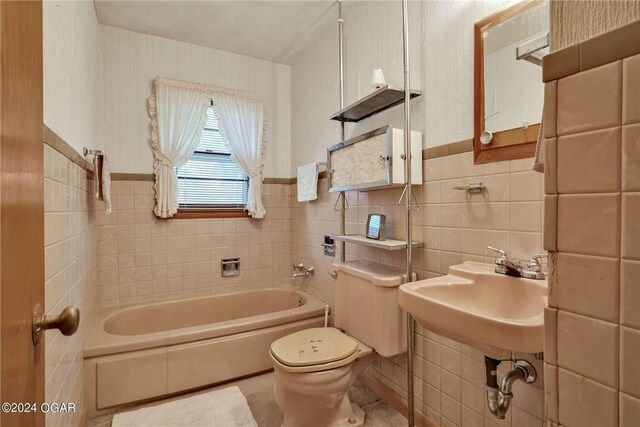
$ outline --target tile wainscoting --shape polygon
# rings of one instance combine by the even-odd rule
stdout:
[[[265,221],[246,218],[157,220],[153,214],[153,182],[146,179],[134,181],[113,181],[113,215],[98,213],[100,296],[102,307],[227,292],[258,287],[295,285],[331,304],[334,284],[328,272],[339,258],[324,256],[321,245],[325,235],[338,234],[340,214],[333,209],[337,194],[327,192],[327,181],[323,174],[319,182],[318,200],[307,203],[297,203],[295,182],[283,179],[280,184],[265,184],[265,202],[268,212]],[[415,250],[414,267],[420,279],[446,274],[448,266],[468,260],[493,262],[496,256],[484,246],[491,245],[505,249],[514,256],[524,258],[542,251],[543,176],[529,170],[533,160],[527,159],[474,166],[471,151],[423,160],[425,184],[416,191],[420,209],[414,213],[414,238],[425,242],[424,248]],[[416,387],[417,409],[440,425],[492,425],[497,421],[484,410],[484,371],[482,353],[418,327],[416,334]],[[374,191],[347,193],[350,208],[346,213],[346,233],[363,233],[368,213],[379,212],[387,215],[389,237],[404,239],[405,208],[398,204],[401,188]],[[507,420],[497,425],[540,425],[544,417],[542,380],[542,375],[533,386],[517,385],[517,394]],[[406,368],[404,355],[390,360],[380,358],[367,370],[369,378],[402,399],[406,397]],[[346,244],[347,259],[366,259],[388,265],[404,265],[404,251],[392,252]],[[221,278],[219,272],[219,257],[241,256],[241,276],[234,278]],[[308,279],[291,279],[291,263],[300,261],[316,267],[316,275]],[[487,188],[482,194],[469,194],[452,187],[481,180]],[[534,362],[542,374],[542,363]]]
[[[297,286],[328,303],[332,303],[333,281],[328,274],[337,258],[325,256],[321,246],[325,235],[338,234],[340,214],[334,210],[336,193],[328,193],[326,175],[321,175],[317,201],[298,203],[295,180],[265,181],[282,183],[264,184],[267,219],[179,219],[159,220],[153,216],[153,182],[138,176],[136,181],[118,180],[113,182],[113,215],[98,213],[100,289],[102,307],[227,292],[269,286]],[[468,260],[493,262],[496,255],[484,248],[488,245],[499,247],[516,257],[525,258],[542,251],[543,203],[543,176],[530,170],[532,158],[474,166],[470,150],[452,154],[428,153],[423,163],[425,183],[415,189],[420,209],[414,213],[413,224],[414,239],[426,242],[424,247],[414,251],[414,267],[420,279],[446,274],[448,266]],[[541,425],[544,416],[541,361],[533,360],[540,372],[539,380],[533,385],[516,385],[517,394],[506,421],[498,423],[485,409],[483,355],[476,350],[417,327],[416,334],[416,408],[439,425]],[[395,189],[347,193],[350,208],[346,213],[346,233],[364,233],[367,215],[375,211],[387,215],[389,237],[403,239],[405,231],[404,206],[397,203],[402,190]],[[367,370],[368,379],[400,398],[406,398],[406,359],[402,355],[391,360],[380,358]],[[392,252],[346,244],[347,260],[364,259],[388,265],[405,265],[405,251]],[[241,256],[241,276],[234,278],[222,278],[219,273],[220,257]],[[316,268],[315,277],[291,279],[291,263],[301,261]],[[482,194],[469,194],[452,187],[479,180],[487,187]]]
[[[81,425],[84,411],[83,374],[83,347],[86,336],[91,327],[98,289],[96,208],[98,203],[94,202],[95,183],[92,172],[87,171],[88,165],[83,158],[45,126],[44,164],[45,212],[45,314],[58,314],[67,306],[74,306],[80,309],[81,320],[78,332],[72,336],[66,337],[56,330],[47,331],[45,335],[45,402],[76,402],[76,413],[47,413],[46,418],[47,425]]]
[[[325,235],[338,234],[340,214],[333,209],[337,194],[327,192],[327,178],[321,174],[317,201],[298,203],[295,180],[266,180],[265,187],[266,220],[244,218],[222,219],[179,219],[159,220],[153,216],[153,183],[145,177],[118,175],[118,179],[137,178],[113,181],[113,214],[108,216],[98,212],[100,300],[103,307],[219,293],[270,286],[297,286],[328,303],[332,303],[333,281],[328,274],[337,258],[325,256],[321,246]],[[414,213],[413,238],[425,242],[424,247],[414,251],[414,267],[420,279],[446,274],[448,266],[468,260],[493,262],[496,255],[484,248],[488,245],[500,247],[514,256],[524,258],[542,251],[543,203],[543,175],[530,171],[531,158],[476,166],[470,151],[453,154],[427,152],[423,163],[425,183],[415,189],[420,209]],[[532,386],[516,385],[517,394],[507,420],[499,423],[484,408],[484,371],[482,354],[474,349],[417,327],[416,335],[416,387],[417,409],[439,425],[540,425],[544,419],[542,377]],[[387,215],[389,237],[403,239],[405,231],[404,207],[398,204],[401,188],[365,192],[347,192],[350,208],[346,213],[346,233],[363,233],[368,213],[379,212]],[[391,360],[380,358],[366,371],[370,380],[401,398],[406,398],[406,367],[404,355]],[[346,244],[347,260],[364,259],[388,265],[405,265],[405,251],[392,252]],[[241,275],[235,278],[222,278],[219,273],[220,257],[241,257]],[[291,280],[291,263],[301,261],[316,268],[315,277]],[[482,194],[469,194],[452,187],[481,180],[486,188]],[[542,374],[542,362],[534,362]]]
[[[525,258],[542,251],[543,203],[543,175],[531,171],[532,158],[474,166],[471,151],[447,156],[444,149],[440,157],[427,159],[423,161],[424,185],[415,188],[420,210],[413,212],[413,239],[424,241],[424,248],[414,250],[414,268],[420,279],[446,274],[448,266],[469,260],[494,263],[495,253],[484,248],[489,245],[504,249],[512,256]],[[538,369],[539,379],[532,385],[516,384],[513,405],[505,420],[499,421],[485,409],[483,353],[418,327],[415,336],[415,385],[416,409],[438,425],[479,426],[541,426],[544,418],[542,362],[526,355]],[[295,185],[291,193],[291,247],[292,261],[302,261],[317,268],[315,276],[308,279],[297,279],[297,285],[331,304],[333,281],[328,272],[339,257],[333,258],[323,255],[321,244],[325,234],[338,234],[340,214],[333,209],[337,194],[327,192],[327,179],[320,179],[318,200],[307,203],[297,203]],[[388,189],[367,192],[347,192],[350,209],[346,213],[346,232],[363,234],[368,213],[378,212],[387,215],[387,236],[403,240],[405,236],[405,207],[397,202],[403,189]],[[367,371],[368,379],[401,399],[406,399],[406,357],[401,355],[391,360],[379,357]],[[347,244],[346,260],[363,259],[390,265],[405,265],[405,251],[394,252]],[[481,180],[487,188],[480,195],[452,189],[455,186]],[[511,369],[507,363],[502,363],[501,370]]]

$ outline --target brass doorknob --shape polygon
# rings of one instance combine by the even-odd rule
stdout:
[[[50,329],[59,329],[62,334],[66,336],[72,335],[78,330],[80,319],[80,311],[75,307],[66,307],[59,315],[55,316],[45,315],[39,304],[37,304],[33,313],[32,338],[34,345],[38,344],[40,337],[45,330]]]

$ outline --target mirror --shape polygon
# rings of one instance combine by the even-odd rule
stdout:
[[[548,51],[549,5],[547,0],[527,0],[491,15],[476,24],[475,29],[474,157],[476,163],[485,163],[533,156],[541,119],[544,100],[544,84],[542,80],[542,58]]]

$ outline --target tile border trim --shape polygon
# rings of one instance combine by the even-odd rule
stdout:
[[[143,173],[111,173],[111,181],[155,181],[155,176],[151,173],[147,174]],[[273,178],[265,177],[262,184],[278,184],[289,185],[296,182],[296,178]]]
[[[422,159],[424,160],[431,159],[453,155],[473,151],[473,140],[472,138],[438,146],[422,149]]]
[[[597,67],[605,64],[640,54],[640,19],[605,33],[548,54],[543,59],[543,81],[548,82]]]
[[[43,124],[43,142],[66,157],[70,161],[89,173],[93,175],[93,165],[88,161],[63,139],[59,136],[45,124]]]
[[[273,184],[290,185],[297,182],[297,180],[295,177],[289,178],[275,178],[265,177],[263,181],[263,184]]]
[[[45,124],[43,124],[43,142],[66,157],[70,161],[77,165],[89,173],[93,174],[93,165],[88,161],[63,139],[52,130]],[[111,181],[154,181],[155,178],[153,173],[111,173]],[[289,185],[297,182],[297,178],[275,178],[265,177],[263,183],[266,184],[278,184]],[[326,177],[326,172],[320,172],[320,178]]]
[[[434,147],[426,148],[422,150],[422,160],[438,158],[473,151],[473,138],[459,141]],[[111,173],[111,181],[154,181],[154,174],[136,173]],[[285,178],[265,177],[262,184],[272,184],[291,185],[297,183],[297,177]],[[318,175],[318,179],[322,179],[327,178],[327,171],[321,171]]]
[[[154,181],[154,174],[136,173],[115,173],[111,172],[111,180],[114,181]]]

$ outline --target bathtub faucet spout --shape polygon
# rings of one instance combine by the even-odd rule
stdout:
[[[298,264],[294,264],[292,265],[294,272],[292,276],[293,279],[300,277],[302,277],[306,278],[314,275],[315,271],[313,266],[308,267],[310,268],[305,268],[303,263],[299,262]]]

